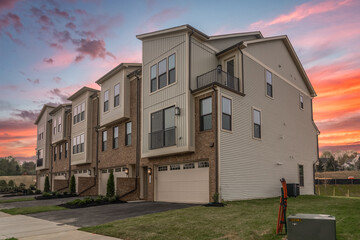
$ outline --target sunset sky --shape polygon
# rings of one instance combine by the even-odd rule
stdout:
[[[11,155],[20,160],[35,160],[36,130],[34,122],[44,103],[59,104],[84,85],[97,88],[95,81],[121,62],[141,62],[141,41],[134,37],[138,34],[185,24],[189,24],[209,35],[260,30],[265,37],[286,34],[292,43],[318,95],[314,100],[314,119],[321,132],[319,137],[320,151],[329,150],[360,150],[360,0],[306,1],[302,0],[262,1],[171,1],[149,0],[145,1],[85,0],[52,0],[46,1],[0,0],[0,158]]]

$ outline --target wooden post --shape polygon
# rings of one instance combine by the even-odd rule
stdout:
[[[335,196],[336,190],[335,189],[335,185],[333,188],[333,196]]]
[[[348,187],[347,196],[348,197],[350,197],[350,192]]]

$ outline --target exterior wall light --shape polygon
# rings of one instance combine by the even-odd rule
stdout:
[[[151,175],[152,175],[152,168],[148,168],[148,174]]]
[[[179,116],[180,114],[180,108],[179,107],[175,107],[175,115]]]
[[[129,173],[129,169],[127,168],[126,167],[124,171],[125,173],[126,174],[128,175]]]

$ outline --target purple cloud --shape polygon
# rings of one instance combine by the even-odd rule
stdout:
[[[61,102],[64,103],[64,102],[68,102],[68,100],[67,100],[70,95],[62,93],[60,89],[56,88],[49,91],[49,93],[53,96],[60,98]]]
[[[44,57],[43,62],[49,63],[47,64],[51,64],[55,61],[51,58],[45,58]]]
[[[17,32],[20,32],[23,27],[23,25],[19,16],[15,14],[11,13],[9,13],[0,18],[0,30],[7,27],[12,24],[12,25]]]
[[[80,48],[79,46],[76,50],[80,53],[80,56],[87,55],[88,55],[93,59],[100,57],[98,58],[105,58],[106,56],[107,55],[112,57],[115,59],[116,57],[111,53],[106,51],[105,44],[104,40],[95,40],[81,39],[79,42]]]
[[[15,109],[15,112],[12,113],[12,115],[20,118],[24,120],[31,120],[29,121],[34,122],[36,119],[40,111],[23,110]]]
[[[66,24],[66,27],[70,29],[75,30],[76,29],[76,25],[74,23],[70,22]]]
[[[37,77],[37,79],[33,79],[27,78],[27,82],[28,80],[29,82],[34,84],[35,85],[40,83],[40,81]]]
[[[25,46],[25,45],[20,39],[14,38],[10,32],[6,32],[5,34],[16,44],[21,46]]]
[[[52,79],[57,83],[60,83],[62,79],[63,78],[61,78],[57,76]]]
[[[18,0],[1,0],[0,3],[0,12],[6,9],[12,9]]]

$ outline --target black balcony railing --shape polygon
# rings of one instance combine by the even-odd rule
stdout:
[[[194,90],[208,86],[215,83],[226,87],[241,93],[241,89],[240,82],[239,78],[232,76],[232,75],[217,68],[213,70],[201,75],[197,77],[197,82],[196,89],[191,89]]]
[[[149,148],[152,149],[156,149],[164,147],[172,146],[176,145],[176,136],[175,127],[171,127],[164,130],[157,131],[155,132],[149,133]]]
[[[43,159],[37,159],[36,166],[39,167],[43,166]]]

